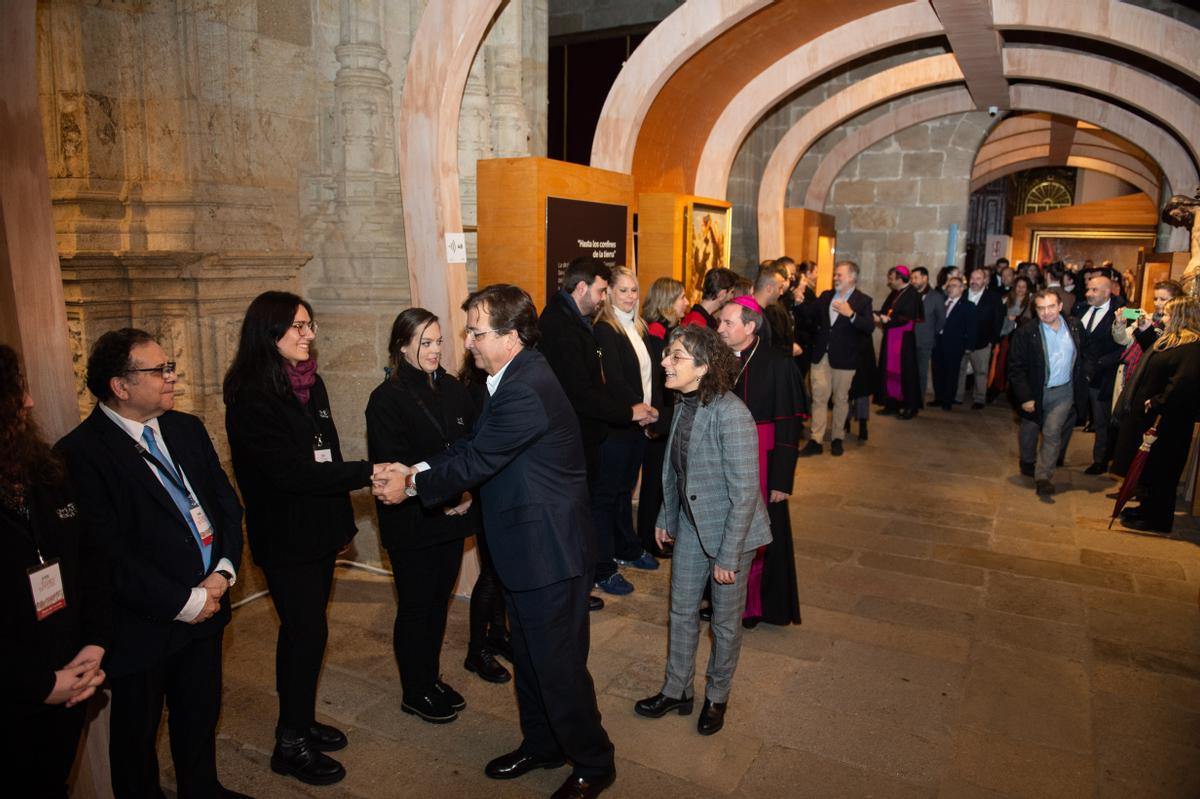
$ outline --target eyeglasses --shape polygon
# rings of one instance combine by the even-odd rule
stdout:
[[[692,357],[677,351],[667,351],[666,356],[673,365],[677,365],[680,361],[689,360],[693,361],[696,359]]]
[[[159,373],[160,377],[165,378],[176,373],[176,362],[169,361],[162,365],[153,367],[127,369],[125,373]]]
[[[465,332],[467,339],[477,339],[482,337],[489,333],[495,333],[499,334],[501,332],[494,329],[482,330],[476,330],[466,327]]]
[[[306,327],[315,335],[318,330],[318,325],[316,321],[299,321],[291,324],[290,328],[294,329],[297,333],[302,335]]]

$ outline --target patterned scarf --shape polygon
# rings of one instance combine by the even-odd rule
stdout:
[[[310,397],[310,389],[315,383],[317,375],[317,359],[314,354],[308,360],[299,362],[294,366],[288,365],[286,369],[290,385],[295,395],[302,405],[307,405]]]

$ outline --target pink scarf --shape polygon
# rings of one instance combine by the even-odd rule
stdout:
[[[299,362],[294,366],[288,365],[286,369],[291,388],[302,405],[307,405],[310,397],[310,389],[316,382],[317,362],[316,356],[312,355],[308,360]]]

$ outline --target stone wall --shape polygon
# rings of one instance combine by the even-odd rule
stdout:
[[[551,0],[549,11],[549,36],[558,36],[658,22],[674,11],[682,4],[682,0],[585,0]]]
[[[94,339],[110,328],[136,324],[159,336],[179,365],[179,408],[204,417],[222,455],[226,456],[220,383],[236,345],[241,314],[253,296],[266,289],[296,290],[312,301],[321,326],[318,353],[347,459],[364,458],[366,397],[382,377],[391,319],[410,302],[395,125],[411,43],[426,0],[277,0],[86,3],[81,0],[41,0],[38,5],[39,87],[56,227],[83,413],[92,405],[82,386],[82,364]],[[510,0],[494,22],[476,58],[463,102],[459,145],[464,224],[473,223],[476,158],[544,154],[546,135],[547,0]],[[352,558],[380,561],[370,497],[358,496],[360,532]],[[472,276],[475,237],[469,235]]]

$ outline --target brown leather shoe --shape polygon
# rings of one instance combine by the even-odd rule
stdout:
[[[561,786],[552,794],[551,799],[591,799],[598,796],[615,782],[615,768],[604,775],[596,777],[580,777],[573,775],[567,778]]]

